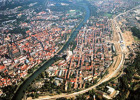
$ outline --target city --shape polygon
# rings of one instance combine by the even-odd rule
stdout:
[[[54,100],[87,100],[118,99],[132,99],[137,100],[140,87],[140,75],[139,71],[140,51],[140,0],[131,0],[127,2],[129,0],[94,0],[96,1],[88,0],[40,0],[42,1],[36,0],[19,1],[9,0],[5,1],[1,0],[0,19],[0,91],[0,99],[5,100],[30,100],[34,99],[39,100],[45,99]],[[13,1],[13,5],[9,3]]]

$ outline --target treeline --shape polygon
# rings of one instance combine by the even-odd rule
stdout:
[[[2,10],[6,10],[7,8],[12,9],[19,6],[27,5],[31,3],[37,2],[40,3],[44,2],[44,0],[14,0],[8,1],[8,0],[4,3],[6,4],[1,5],[3,4],[0,4],[0,9]]]
[[[18,28],[14,28],[14,29],[9,31],[9,33],[14,34],[20,34],[25,35],[27,30],[28,30],[28,28],[24,29]]]
[[[49,74],[46,72],[42,72],[38,77],[33,80],[33,81],[29,86],[26,91],[28,93],[27,96],[28,97],[32,97],[33,99],[37,98],[41,95],[47,95],[43,93],[49,93],[47,94],[53,95],[55,93],[60,94],[61,93],[65,93],[64,86],[65,86],[63,82],[60,86],[56,86],[54,82],[53,82],[55,77],[49,77]],[[38,88],[33,85],[38,82],[42,82],[42,84],[43,84],[41,88]],[[42,93],[37,93],[37,91],[40,91]]]
[[[138,37],[139,40],[140,38],[140,30],[135,27],[132,27],[131,30],[134,36]]]
[[[66,98],[64,97],[56,99],[57,100],[94,100],[94,95],[96,99],[97,100],[107,100],[103,98],[101,94],[97,93],[96,91],[92,89],[93,90],[90,90],[87,92],[86,93],[77,95],[76,98],[72,97],[70,98]]]
[[[16,90],[17,86],[18,85],[12,84],[14,85],[11,85],[4,87],[1,88],[3,92],[5,95],[6,96],[1,95],[0,98],[0,100],[11,100],[11,99],[14,94],[13,92]]]
[[[74,9],[75,10],[79,10],[83,12],[84,12],[84,9],[78,5],[75,5],[63,6],[59,4],[55,5],[57,6],[51,6],[50,9],[51,11],[55,11],[60,12],[61,11],[65,13],[69,10]]]
[[[117,100],[126,100],[124,99],[131,100],[137,100],[139,99],[140,87],[136,87],[140,84],[140,82],[133,81],[135,80],[133,79],[138,80],[134,77],[137,77],[134,75],[138,74],[136,75],[140,76],[140,52],[138,52],[136,57],[133,63],[129,64],[128,67],[123,71],[127,74],[125,74],[121,77],[119,79],[120,84],[118,88],[120,91],[119,95],[114,99]],[[126,97],[127,93],[128,94],[129,94],[127,99]]]

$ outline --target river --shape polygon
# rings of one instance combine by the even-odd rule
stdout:
[[[18,89],[16,93],[14,95],[12,99],[13,100],[21,100],[23,97],[25,93],[26,89],[33,80],[41,73],[48,67],[54,63],[55,61],[54,60],[56,56],[55,56],[49,60],[42,66],[37,70],[28,78],[24,81]],[[84,24],[84,23],[88,22],[87,21],[90,17],[90,11],[87,5],[86,4],[81,6],[85,9],[86,12],[84,18],[84,19],[73,32],[70,37],[68,41],[67,42],[63,47],[58,53],[59,55],[61,53],[68,48],[70,42],[71,42],[72,40],[73,42],[76,37],[79,31]]]

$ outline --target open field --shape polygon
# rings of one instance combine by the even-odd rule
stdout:
[[[103,15],[106,16],[110,18],[112,17],[112,14],[106,13]]]
[[[133,37],[132,32],[128,31],[126,31],[121,35],[123,35],[126,46],[129,46],[134,42],[134,38]]]
[[[107,77],[109,77],[117,68],[119,65],[121,61],[122,54],[118,54],[117,56],[112,59],[114,60],[112,65],[109,67],[108,71],[108,75],[104,76]],[[116,77],[118,74],[117,72],[117,74],[112,77]],[[122,67],[123,67],[123,66],[122,65]]]

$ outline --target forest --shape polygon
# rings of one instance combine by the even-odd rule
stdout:
[[[139,98],[140,91],[140,87],[139,83],[140,85],[139,79],[140,81],[140,52],[138,52],[136,57],[134,61],[135,62],[130,63],[124,71],[126,74],[125,74],[121,77],[119,79],[120,83],[119,87],[120,93],[116,98],[118,100],[125,100],[123,99],[130,100],[138,100]]]
[[[138,37],[139,40],[140,38],[140,30],[138,28],[134,27],[132,27],[131,30],[134,36]]]

